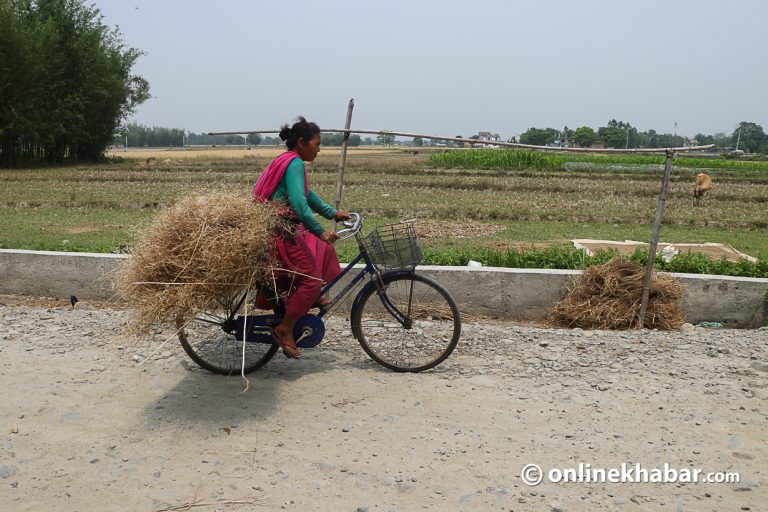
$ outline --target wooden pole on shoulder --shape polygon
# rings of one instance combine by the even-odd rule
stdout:
[[[341,150],[339,167],[335,195],[335,208],[340,210],[343,186],[343,181],[350,131],[352,113],[354,106],[354,100],[353,98],[349,100],[345,123],[343,139]],[[337,224],[334,220],[334,231]]]
[[[676,152],[672,149],[667,149],[665,167],[661,191],[660,192],[658,205],[649,248],[648,260],[644,277],[640,310],[637,319],[637,329],[643,328],[648,303],[655,260],[660,230],[663,219],[667,194],[668,192],[673,158]]]

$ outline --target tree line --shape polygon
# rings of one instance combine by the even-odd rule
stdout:
[[[119,125],[139,104],[149,98],[149,84],[145,79],[131,73],[132,67],[141,54],[140,50],[124,46],[118,31],[103,24],[100,11],[81,0],[1,0],[0,5],[0,133],[0,166],[11,166],[34,162],[58,162],[66,160],[98,160],[112,140]]]
[[[157,126],[148,126],[132,123],[120,129],[112,142],[113,146],[138,147],[181,147],[191,145],[201,145],[220,146],[231,145],[242,146],[246,145],[255,146],[265,143],[272,144],[274,139],[267,137],[266,143],[260,134],[247,134],[247,142],[241,135],[221,135],[199,134],[180,128],[172,128]]]
[[[114,139],[113,144],[117,146],[140,147],[182,147],[188,143],[185,130],[178,128],[156,127],[157,126],[150,127],[132,123],[121,129]]]
[[[278,137],[266,136],[256,133],[247,134],[245,138],[241,135],[221,135],[199,134],[180,128],[172,128],[156,126],[148,126],[132,123],[122,128],[112,141],[113,146],[142,147],[180,147],[189,145],[232,146],[281,145],[285,144]],[[323,132],[321,136],[321,144],[327,146],[341,146],[343,142],[343,134]],[[362,139],[358,134],[350,134],[348,146],[373,145],[371,138]]]
[[[697,133],[692,139],[679,135],[667,133],[659,133],[652,129],[640,132],[629,123],[613,119],[596,131],[590,127],[584,126],[571,130],[567,126],[562,129],[532,127],[520,135],[519,142],[523,144],[529,144],[543,146],[576,144],[581,147],[590,147],[598,143],[607,148],[624,149],[645,148],[682,147],[688,145],[707,145],[712,144],[719,149],[736,149],[755,153],[768,151],[768,137],[761,126],[753,122],[742,121],[731,133],[716,133],[712,135]]]
[[[765,152],[768,139],[761,126],[750,122],[742,122],[732,134],[719,133],[712,135],[698,134],[692,139],[683,136],[666,133],[658,133],[653,129],[641,132],[628,123],[612,120],[597,130],[584,126],[575,129],[531,128],[521,135],[518,141],[513,138],[509,141],[540,146],[577,144],[581,147],[589,147],[600,142],[605,148],[682,147],[688,144],[705,145],[714,144],[716,148],[736,148],[752,152]],[[173,147],[185,145],[238,146],[279,145],[285,144],[277,137],[249,134],[245,140],[242,135],[213,135],[188,132],[184,129],[130,124],[120,131],[113,144],[121,146],[126,144],[130,147]],[[373,145],[394,146],[396,142],[395,136],[390,134],[379,134],[374,140],[367,136],[364,140],[358,134],[350,134],[349,146]],[[416,137],[409,143],[413,146],[436,146],[461,147],[463,143]],[[342,146],[343,134],[323,132],[321,136],[321,144],[325,146]],[[468,143],[477,143],[480,136],[476,134],[465,138]],[[463,138],[460,134],[455,138]]]

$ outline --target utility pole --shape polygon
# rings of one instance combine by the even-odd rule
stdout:
[[[678,124],[675,120],[674,125],[674,134],[676,137],[676,132],[677,124]]]
[[[735,150],[737,150],[738,152],[739,146],[740,138],[742,127],[742,122],[739,123],[739,128],[738,132],[736,145]]]

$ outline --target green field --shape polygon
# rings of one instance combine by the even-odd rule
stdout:
[[[556,155],[551,164],[527,166],[515,161],[510,167],[442,161],[442,153],[431,158],[426,150],[415,156],[400,148],[386,151],[354,148],[347,161],[343,208],[362,212],[368,226],[414,218],[433,221],[433,230],[421,240],[427,253],[452,255],[484,250],[501,251],[534,247],[567,246],[572,238],[649,240],[663,171],[663,158],[567,155]],[[0,170],[0,248],[118,252],[128,249],[138,231],[150,222],[155,212],[180,197],[193,192],[226,191],[248,194],[257,176],[277,150],[252,152],[251,158],[185,158],[179,163],[142,165],[150,152],[117,162],[90,166]],[[735,162],[681,158],[675,164],[661,237],[666,242],[722,242],[766,261],[768,256],[768,162]],[[332,203],[338,166],[338,151],[324,150],[309,173],[312,187],[322,197]],[[702,208],[692,206],[692,190],[697,172],[708,172],[716,184]],[[477,222],[456,232],[450,222],[458,219]],[[354,249],[349,241],[339,248],[343,258],[351,255]],[[473,237],[479,226],[490,227],[492,232]]]

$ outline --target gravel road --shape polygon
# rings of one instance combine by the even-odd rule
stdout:
[[[325,343],[296,362],[278,356],[263,369],[250,375],[249,390],[241,378],[216,376],[198,368],[186,357],[175,339],[160,348],[171,333],[159,331],[143,339],[119,334],[131,314],[126,310],[0,296],[0,407],[2,438],[0,457],[0,511],[79,510],[332,510],[347,511],[434,510],[594,511],[609,510],[768,510],[768,330],[709,329],[687,326],[680,332],[555,330],[489,320],[466,321],[458,350],[439,368],[420,374],[395,374],[372,363],[354,341],[345,317],[331,318]],[[739,483],[556,483],[558,469],[578,468],[579,463],[606,469],[639,464],[648,471],[665,466],[740,474]],[[527,486],[520,474],[526,464],[538,464],[545,474],[541,485]],[[140,366],[139,361],[159,347],[157,353]]]

